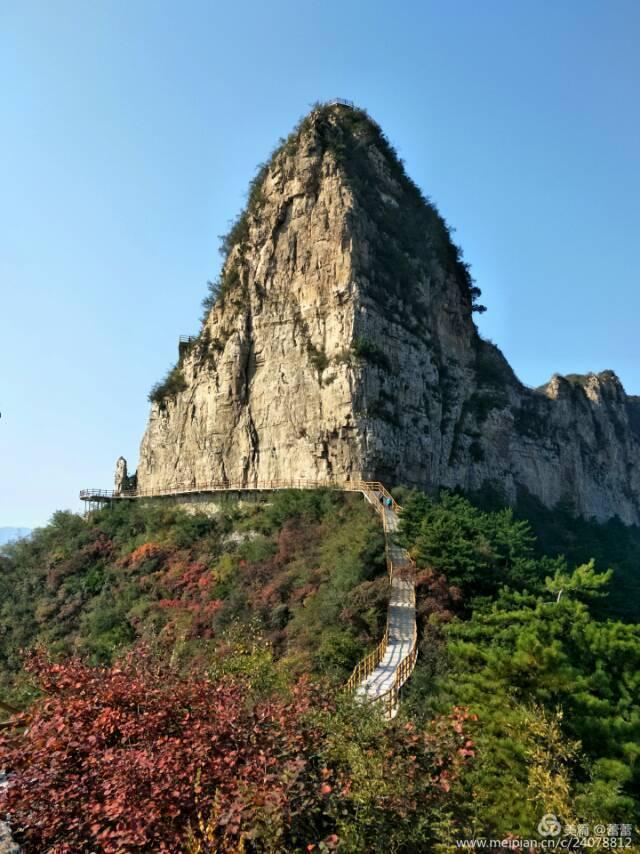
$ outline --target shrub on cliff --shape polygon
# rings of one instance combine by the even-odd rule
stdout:
[[[175,365],[167,374],[164,379],[153,386],[148,396],[149,402],[157,404],[161,406],[170,398],[175,398],[179,392],[183,391],[187,386],[183,373],[179,365]]]

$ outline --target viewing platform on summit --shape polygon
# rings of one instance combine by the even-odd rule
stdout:
[[[350,100],[342,98],[335,98],[327,101],[327,106],[342,106],[347,107],[351,109],[355,109],[355,103]]]

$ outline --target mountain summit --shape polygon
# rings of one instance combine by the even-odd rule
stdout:
[[[491,485],[513,503],[524,489],[549,506],[568,500],[578,513],[603,519],[618,515],[627,523],[640,522],[640,400],[628,397],[613,372],[554,378],[544,387],[533,391],[520,383],[497,347],[481,339],[472,318],[480,295],[442,217],[411,180],[380,128],[365,112],[341,103],[317,106],[281,144],[252,181],[247,206],[223,242],[225,260],[219,282],[212,284],[199,336],[181,343],[179,363],[153,391],[149,423],[141,445],[137,487],[144,490],[163,490],[178,482],[196,485],[213,482],[250,485],[271,480],[377,479],[432,489],[443,486],[477,490]]]

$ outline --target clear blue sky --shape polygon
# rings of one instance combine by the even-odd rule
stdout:
[[[218,238],[238,211],[255,167],[314,101],[343,95],[369,110],[399,150],[411,175],[436,203],[456,231],[490,311],[480,321],[481,331],[500,345],[523,381],[536,386],[554,374],[615,368],[629,392],[640,392],[637,340],[640,294],[636,260],[640,227],[640,4],[635,0],[497,0],[458,2],[247,2],[106,2],[0,0],[0,411],[0,525],[31,526],[44,523],[56,508],[77,509],[80,486],[110,487],[115,460],[122,452],[134,466],[148,411],[147,391],[176,359],[178,335],[196,331],[206,283],[219,269]]]

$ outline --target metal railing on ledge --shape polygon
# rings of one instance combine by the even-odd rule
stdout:
[[[92,489],[82,489],[79,494],[81,500],[88,500],[96,498],[108,498],[119,497],[114,490]]]
[[[301,478],[286,480],[282,479],[237,483],[218,481],[196,483],[192,481],[174,482],[161,489],[140,489],[126,490],[82,489],[79,496],[83,500],[115,500],[214,492],[230,492],[269,491],[287,489],[313,489],[326,488],[340,491],[379,492],[387,499],[391,499],[393,509],[398,513],[399,507],[388,491],[379,482],[354,480],[350,481],[340,481],[336,479],[313,480]],[[384,519],[384,507],[376,501],[372,504]]]
[[[345,106],[355,110],[355,103],[350,100],[342,98],[334,98],[327,102],[327,106],[332,106],[336,105]]]

